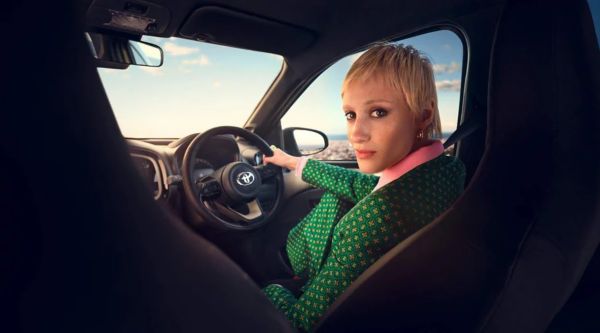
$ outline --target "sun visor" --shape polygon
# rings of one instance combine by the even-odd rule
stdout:
[[[88,9],[87,16],[87,24],[92,27],[123,31],[132,34],[160,34],[164,32],[170,21],[170,13],[167,8],[147,1],[139,0],[95,0]]]
[[[186,20],[179,32],[182,37],[204,41],[212,43],[283,55],[290,55],[302,51],[311,45],[316,37],[314,33],[306,29],[254,15],[216,6],[207,6],[198,9]]]

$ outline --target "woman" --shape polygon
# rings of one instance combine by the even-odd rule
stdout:
[[[430,222],[447,209],[462,191],[464,184],[464,166],[458,159],[444,155],[442,142],[432,139],[442,134],[431,62],[411,46],[379,44],[366,51],[352,66],[347,74],[342,87],[343,112],[347,122],[348,139],[355,151],[360,172],[333,166],[314,160],[291,156],[276,148],[272,157],[266,157],[265,161],[293,170],[307,182],[326,190],[320,202],[289,234],[286,248],[294,273],[305,282],[297,292],[278,284],[269,285],[263,289],[272,302],[288,316],[293,325],[302,330],[310,330],[336,298],[368,267],[394,246]]]

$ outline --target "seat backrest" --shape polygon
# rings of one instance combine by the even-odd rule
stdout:
[[[597,314],[597,311],[600,307],[600,289],[597,287],[600,286],[600,252],[598,247],[576,288],[567,302],[553,320],[546,332],[550,333],[573,332],[600,332],[600,319]]]
[[[4,194],[0,211],[3,229],[0,235],[2,269],[0,294],[2,331],[53,332],[194,332],[213,331],[284,332],[292,331],[284,316],[280,314],[249,277],[213,245],[184,226],[181,221],[156,204],[133,165],[103,89],[83,34],[85,8],[76,7],[89,1],[13,1],[4,8],[0,18],[0,29],[5,32],[4,45],[0,58],[2,88],[0,92],[1,109],[0,130],[0,185]]]
[[[600,239],[600,160],[597,155],[600,139],[600,56],[591,17],[585,1],[511,1],[506,3],[497,27],[490,72],[486,149],[477,171],[462,197],[441,217],[393,249],[365,272],[332,306],[317,328],[318,331],[428,331],[539,332],[544,330],[575,288]]]

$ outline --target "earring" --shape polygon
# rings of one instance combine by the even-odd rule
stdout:
[[[424,132],[421,128],[418,132],[417,137],[417,139],[421,140],[424,139]]]

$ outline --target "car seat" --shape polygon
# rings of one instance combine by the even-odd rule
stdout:
[[[67,1],[57,2],[15,1],[5,5],[0,20],[0,25],[5,34],[3,51],[0,55],[2,67],[0,98],[3,104],[0,125],[0,187],[4,194],[1,207],[0,257],[2,261],[1,287],[0,291],[2,331],[47,332],[292,332],[286,319],[270,302],[251,279],[216,247],[184,226],[182,222],[157,205],[145,187],[130,158],[127,146],[119,130],[84,38],[85,1]]]
[[[600,144],[600,55],[591,17],[586,1],[516,1],[507,1],[497,27],[490,70],[486,145],[484,155],[471,182],[461,198],[441,217],[394,248],[360,276],[335,302],[316,328],[316,332],[540,332],[545,330],[576,287],[600,240],[600,160],[597,155]]]

